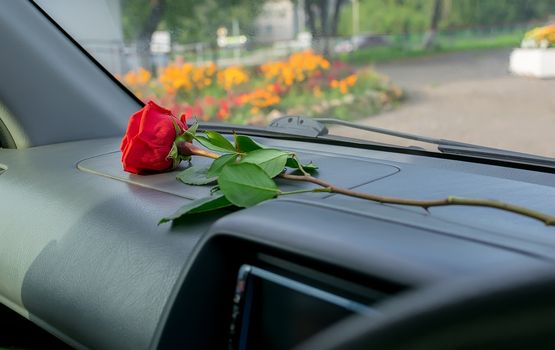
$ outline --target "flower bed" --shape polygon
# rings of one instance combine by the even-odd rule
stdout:
[[[524,48],[541,48],[545,49],[551,47],[555,47],[555,25],[547,25],[547,26],[535,28],[525,34],[524,38],[522,41],[521,46]]]
[[[344,119],[357,119],[366,117],[391,106],[402,98],[403,92],[385,77],[368,68],[356,70],[352,67],[340,61],[330,62],[322,56],[309,51],[294,53],[286,59],[248,68],[239,66],[218,68],[213,64],[197,66],[178,59],[158,71],[156,77],[142,67],[119,78],[142,100],[153,100],[172,109],[174,113],[192,115],[203,121],[223,121],[241,124],[259,124],[264,125],[274,118],[287,114],[300,114],[312,116],[332,116]]]
[[[515,74],[525,76],[529,76],[541,78],[555,78],[555,24],[536,28],[526,33],[521,44],[521,48],[513,50],[510,57],[510,71]]]

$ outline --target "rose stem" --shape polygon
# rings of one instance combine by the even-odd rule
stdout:
[[[466,198],[450,196],[444,199],[430,200],[421,200],[390,197],[364,193],[351,190],[335,186],[323,180],[314,177],[310,175],[281,174],[280,177],[289,180],[311,182],[324,188],[312,190],[315,192],[325,192],[341,194],[349,196],[373,201],[381,203],[424,207],[427,211],[428,207],[456,205],[478,206],[495,208],[527,216],[541,221],[548,225],[555,225],[555,217],[527,208],[495,200]]]
[[[196,146],[189,142],[183,142],[185,141],[181,142],[178,142],[177,145],[178,149],[178,153],[181,155],[187,156],[191,156],[193,155],[206,157],[214,159],[216,159],[220,157],[220,155]]]

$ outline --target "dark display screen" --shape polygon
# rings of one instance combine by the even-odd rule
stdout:
[[[244,264],[238,285],[238,293],[236,297],[238,304],[236,324],[235,348],[243,350],[249,349],[289,349],[336,322],[352,314],[361,313],[373,316],[376,312],[361,304],[322,290],[265,270],[250,266]]]

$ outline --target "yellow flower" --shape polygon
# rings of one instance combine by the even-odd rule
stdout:
[[[144,86],[149,82],[151,77],[151,73],[145,69],[141,67],[136,71],[128,71],[123,78],[124,83],[129,86],[134,87],[139,87]]]
[[[241,104],[248,104],[259,109],[269,107],[277,104],[281,102],[280,96],[275,93],[272,84],[262,88],[259,88],[249,93],[245,94],[241,96]]]
[[[342,83],[340,85],[340,91],[342,94],[346,94],[348,91],[347,84],[342,81]]]
[[[260,109],[257,107],[252,107],[250,111],[252,115],[253,114],[254,115],[259,113]]]
[[[345,78],[345,80],[348,86],[353,86],[357,81],[357,76],[354,74],[352,74]]]
[[[140,85],[145,85],[149,81],[151,77],[151,73],[145,69],[141,67],[137,72],[137,76],[138,82]]]
[[[351,87],[355,85],[358,79],[357,75],[353,74],[352,74],[341,80],[335,80],[335,79],[330,82],[330,87],[336,89],[338,88],[341,94],[347,94],[349,89],[349,87]]]
[[[313,89],[313,93],[315,97],[320,97],[322,94],[321,88],[318,86],[317,86]]]
[[[547,25],[549,26],[539,27],[534,29],[530,31],[525,34],[525,39],[529,39],[539,43],[545,40],[550,44],[555,44],[555,25]]]
[[[163,68],[159,77],[159,80],[162,84],[167,92],[171,93],[177,90],[182,88],[187,91],[192,89],[193,85],[190,78],[190,74],[193,69],[193,65],[189,63],[185,63],[180,66],[175,64],[171,64],[164,68]]]
[[[232,66],[218,72],[217,79],[219,86],[223,88],[227,91],[231,90],[235,86],[237,86],[249,81],[249,77],[247,73],[244,69],[240,67]]]
[[[289,86],[297,82],[301,82],[305,80],[314,73],[320,70],[326,70],[330,68],[330,63],[322,55],[318,55],[309,50],[302,52],[292,54],[287,60],[267,63],[262,65],[260,69],[263,75],[266,80],[274,80]]]
[[[194,89],[202,89],[212,84],[212,78],[215,72],[215,68],[213,64],[202,66],[195,66],[190,63],[186,63],[179,65],[174,63],[167,66],[161,70],[159,80],[168,93],[172,93],[179,89],[182,89],[186,91],[190,91]]]

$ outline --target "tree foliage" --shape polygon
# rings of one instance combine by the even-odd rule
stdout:
[[[467,0],[461,1],[451,0],[447,1],[446,2],[448,12],[443,24],[444,27],[461,27],[476,26],[501,25],[513,23],[520,23],[536,19],[543,19],[555,10],[555,2],[551,0]]]
[[[436,31],[499,26],[546,18],[555,11],[555,1],[551,0],[359,0],[360,32],[409,35],[427,33],[426,46],[431,48]],[[172,36],[172,41],[179,44],[202,42],[216,49],[216,32],[219,27],[225,27],[230,31],[233,22],[238,23],[242,33],[253,34],[254,23],[258,13],[262,10],[265,0],[122,0],[123,26],[126,41],[137,43],[138,52],[143,66],[149,67],[148,45],[153,31],[160,29],[168,30]],[[352,34],[352,2],[347,0],[290,0],[297,6],[303,5],[307,27],[325,54],[329,51],[329,37]]]
[[[442,9],[438,25],[438,30],[450,30],[481,27],[507,25],[526,22],[532,20],[545,20],[551,14],[555,13],[555,1],[551,0],[442,0]],[[435,2],[428,0],[360,0],[360,26],[361,32],[368,32],[392,34],[424,33],[429,29]],[[349,36],[352,32],[352,20],[351,7],[349,3],[342,10],[339,26],[339,34]]]
[[[122,0],[123,27],[124,37],[128,42],[136,42],[138,55],[142,67],[151,67],[149,48],[151,36],[158,29],[164,29],[170,32],[173,43],[185,43],[202,42],[210,44],[216,50],[216,32],[219,27],[223,26],[230,28],[233,21],[237,21],[243,29],[250,27],[260,8],[260,2],[256,0],[205,0],[201,1],[189,0]]]
[[[314,39],[318,40],[322,39],[323,47],[323,53],[327,56],[329,52],[329,38],[332,37],[337,36],[341,9],[347,1],[345,0],[304,0],[304,10],[307,20],[307,25]]]
[[[255,0],[205,0],[201,1],[191,0],[122,0],[122,6],[124,36],[127,41],[135,41],[148,23],[149,17],[155,8],[162,3],[162,13],[159,20],[154,29],[164,29],[170,31],[173,41],[178,43],[211,42],[216,41],[216,31],[221,25],[230,29],[233,20],[238,21],[242,31],[249,31],[257,14],[260,10],[262,2]]]

